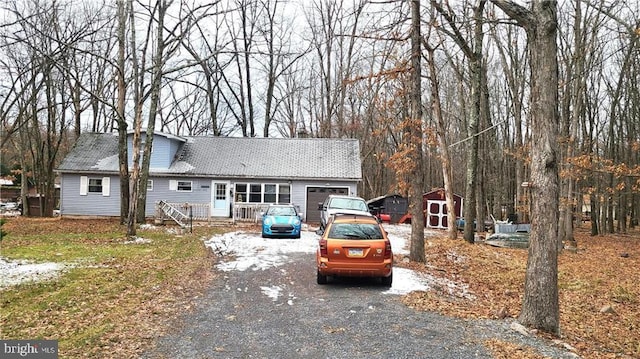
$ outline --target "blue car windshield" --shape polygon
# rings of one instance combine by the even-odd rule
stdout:
[[[269,216],[296,216],[297,214],[295,208],[291,207],[271,207],[267,210],[266,215]]]
[[[334,223],[331,227],[328,236],[334,239],[382,239],[384,238],[379,226],[375,224],[365,223]]]

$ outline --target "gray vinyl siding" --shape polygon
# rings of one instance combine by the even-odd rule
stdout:
[[[87,195],[80,195],[80,175],[72,174],[62,174],[61,179],[61,193],[60,210],[62,215],[111,216],[120,216],[120,190],[119,177],[99,174],[88,174],[88,178],[95,178],[110,177],[110,196],[104,196],[100,193],[87,193]],[[211,203],[211,185],[213,178],[156,177],[149,177],[153,182],[153,189],[147,192],[147,202],[145,213],[147,217],[155,217],[155,203],[161,200],[172,203]],[[344,187],[349,188],[349,193],[357,196],[357,183],[348,181],[292,181],[291,186],[291,202],[303,211],[307,208],[306,195],[308,187]],[[171,180],[192,182],[192,192],[169,190]],[[288,182],[273,180],[274,181],[252,180],[214,179],[218,181],[229,181],[233,190],[235,183],[266,183],[283,184]]]
[[[97,178],[110,177],[110,191],[109,196],[104,196],[100,193],[87,193],[87,195],[80,195],[80,175],[72,174],[62,174],[60,178],[61,180],[60,186],[61,190],[60,195],[60,209],[61,215],[104,216],[120,216],[120,197],[119,178],[116,176],[111,176],[103,174],[87,174],[86,176],[90,178]]]
[[[211,178],[191,178],[169,177],[152,177],[153,183],[153,190],[147,192],[147,205],[145,211],[147,217],[155,216],[155,206],[156,202],[162,200],[171,203],[211,203]],[[170,180],[185,181],[192,181],[192,192],[170,190]]]
[[[80,175],[64,174],[61,178],[61,194],[60,207],[61,215],[84,216],[120,216],[120,182],[118,176],[108,176],[99,174],[86,176],[90,178],[110,177],[110,196],[104,196],[100,193],[87,193],[87,195],[80,195]],[[195,178],[177,178],[155,177],[150,178],[153,182],[153,190],[147,192],[147,199],[145,213],[147,217],[155,217],[155,205],[157,201],[162,200],[175,203],[211,203],[211,179]],[[169,183],[171,179],[192,182],[192,192],[169,191]]]
[[[181,143],[179,141],[175,141],[162,136],[154,136],[153,139],[150,168],[168,168],[170,165]],[[132,161],[133,145],[131,136],[129,136],[128,141],[129,164],[131,167]],[[143,134],[142,138],[144,142],[145,136]]]

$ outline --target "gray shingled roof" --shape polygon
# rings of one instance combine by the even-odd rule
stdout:
[[[151,174],[254,178],[321,179],[341,179],[358,180],[362,178],[359,144],[355,139],[324,139],[310,138],[300,139],[266,138],[200,137],[182,137],[186,140],[169,169],[151,169]],[[81,135],[74,147],[57,169],[61,173],[75,172],[118,172],[117,150],[118,140],[115,134],[86,133]]]

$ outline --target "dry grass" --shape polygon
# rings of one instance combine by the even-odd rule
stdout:
[[[214,278],[211,269],[213,258],[200,239],[208,229],[198,227],[193,234],[180,235],[170,234],[164,230],[138,230],[138,236],[152,241],[144,244],[124,244],[125,228],[112,221],[102,220],[72,220],[15,218],[8,221],[2,228],[8,233],[2,240],[2,255],[11,258],[25,258],[40,262],[76,262],[81,264],[54,281],[24,284],[2,291],[0,322],[3,339],[27,339],[38,338],[59,340],[60,358],[136,358],[170,327],[169,323],[176,317],[193,309],[194,299],[199,297]]]
[[[574,347],[582,358],[640,358],[640,273],[640,236],[637,231],[632,234],[590,237],[585,229],[577,231],[578,251],[563,251],[559,259],[559,280],[562,341]],[[427,243],[427,266],[414,266],[433,275],[468,284],[476,298],[472,300],[452,296],[444,291],[421,292],[408,295],[404,301],[409,305],[424,310],[433,310],[445,314],[465,318],[493,318],[518,317],[522,300],[527,254],[526,250],[497,248],[481,244],[471,245],[461,240],[435,239]],[[521,357],[526,358],[543,358],[528,350],[493,341],[487,344],[497,358]]]

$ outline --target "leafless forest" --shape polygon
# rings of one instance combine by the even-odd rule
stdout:
[[[253,0],[204,1],[196,0],[56,0],[0,0],[2,20],[0,24],[0,98],[2,177],[13,176],[25,189],[29,183],[48,198],[53,198],[56,166],[81,132],[160,131],[179,135],[315,137],[346,137],[360,140],[364,179],[358,192],[364,199],[390,193],[408,194],[407,176],[418,176],[424,192],[444,185],[448,175],[452,192],[468,196],[470,179],[477,218],[503,218],[516,212],[519,220],[528,220],[530,200],[531,162],[536,145],[531,130],[532,103],[531,48],[524,29],[494,1],[421,1],[419,8],[420,57],[412,57],[412,9],[410,1],[317,0],[301,1]],[[558,128],[560,187],[560,237],[571,239],[571,221],[589,218],[593,234],[627,231],[640,217],[640,2],[624,0],[571,0],[557,2]],[[412,157],[410,146],[422,148],[422,157]],[[410,125],[419,130],[417,140],[406,141],[416,131],[406,131]],[[411,108],[417,88],[421,107]],[[144,162],[133,178],[144,178]],[[478,164],[469,178],[470,157]],[[420,124],[406,124],[419,112]],[[528,8],[529,2],[507,2]],[[419,73],[418,87],[411,77]]]

